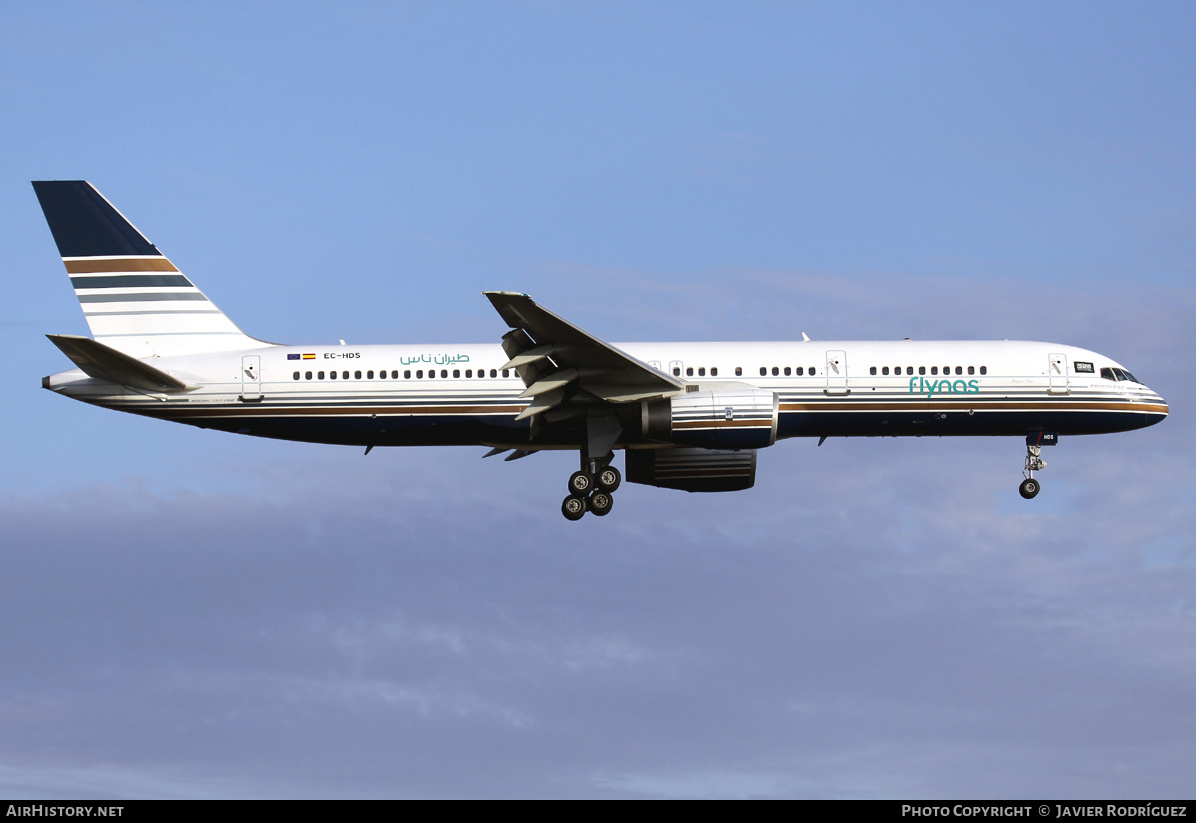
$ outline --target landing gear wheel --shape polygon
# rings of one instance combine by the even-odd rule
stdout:
[[[1040,492],[1040,482],[1033,478],[1028,478],[1023,480],[1019,487],[1019,494],[1025,499],[1032,499]]]
[[[597,476],[597,484],[599,489],[608,493],[612,493],[618,488],[621,483],[621,474],[614,466],[609,466],[600,470]]]
[[[580,520],[585,514],[587,510],[587,503],[586,498],[576,495],[570,495],[564,499],[562,506],[562,512],[566,519],[573,521]]]
[[[610,493],[600,490],[596,490],[590,496],[588,500],[588,508],[595,516],[604,516],[610,512],[613,506],[613,497]]]
[[[584,471],[576,471],[570,477],[568,483],[569,489],[572,494],[580,496],[588,493],[594,488],[594,479],[591,475]]]

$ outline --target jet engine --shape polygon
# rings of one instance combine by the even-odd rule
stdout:
[[[756,462],[756,450],[712,450],[700,448],[674,447],[654,449],[627,449],[626,454],[626,480],[629,482],[694,492],[722,492],[748,489],[754,485]]]
[[[691,391],[662,400],[641,403],[641,430],[645,439],[707,449],[752,449],[766,447],[775,443],[779,418],[779,401],[775,393],[746,386],[732,386],[704,391]]]

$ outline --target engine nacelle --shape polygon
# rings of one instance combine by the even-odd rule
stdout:
[[[731,386],[704,391],[692,391],[663,400],[641,403],[641,420],[643,436],[647,439],[711,449],[752,449],[770,446],[775,442],[779,418],[779,400],[775,393],[746,386]]]
[[[627,449],[626,454],[626,474],[625,479],[629,482],[694,492],[722,492],[749,489],[755,484],[756,450],[723,451],[698,448],[673,447],[654,449]]]

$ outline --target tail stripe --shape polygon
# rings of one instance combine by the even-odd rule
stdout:
[[[122,257],[116,258],[98,258],[64,258],[64,263],[69,274],[153,271],[178,272],[177,268],[165,257],[141,258]]]
[[[93,310],[86,312],[90,316],[114,317],[117,316],[173,314],[221,314],[220,310],[216,309],[164,309],[156,308],[151,310],[115,311],[103,311]]]
[[[115,302],[119,303],[142,302],[171,301],[207,301],[208,299],[204,294],[197,292],[179,293],[151,292],[116,294],[78,294],[79,303],[108,303]]]
[[[171,275],[161,274],[141,274],[129,275],[92,276],[72,276],[71,281],[74,289],[135,288],[149,286],[178,286],[194,288],[193,284],[184,276],[180,274]]]

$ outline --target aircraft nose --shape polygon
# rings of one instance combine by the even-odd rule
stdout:
[[[1161,422],[1169,413],[1169,405],[1158,393],[1151,389],[1152,396],[1145,401],[1149,404],[1152,415],[1151,424]]]

